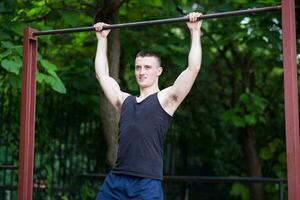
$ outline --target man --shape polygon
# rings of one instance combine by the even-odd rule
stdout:
[[[108,100],[121,114],[119,124],[119,145],[116,165],[107,176],[97,196],[97,200],[107,200],[140,199],[142,200],[163,199],[163,194],[161,182],[163,175],[163,145],[165,136],[173,115],[175,111],[189,92],[200,70],[202,53],[200,40],[201,34],[200,30],[202,22],[196,19],[202,14],[198,13],[190,13],[187,25],[190,31],[191,37],[191,46],[188,58],[188,67],[181,73],[172,86],[160,90],[158,86],[158,81],[162,71],[161,62],[159,57],[156,53],[142,51],[137,54],[135,60],[135,77],[140,89],[140,93],[138,97],[133,96],[121,90],[117,82],[109,76],[109,71],[107,59],[107,36],[111,30],[101,30],[105,23],[98,23],[94,25],[98,41],[95,63],[96,76]]]

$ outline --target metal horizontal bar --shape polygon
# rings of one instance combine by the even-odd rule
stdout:
[[[185,17],[172,18],[166,19],[154,20],[135,22],[116,24],[104,26],[104,29],[114,29],[123,28],[138,27],[142,27],[152,25],[170,24],[172,23],[185,22],[189,20],[188,17],[184,16]],[[281,9],[281,5],[277,6],[265,7],[259,8],[255,8],[243,10],[225,12],[208,14],[203,15],[197,18],[199,19],[197,20],[204,19],[221,18],[226,17],[244,15],[257,13],[266,12],[277,11]],[[79,28],[74,28],[62,29],[43,31],[38,31],[33,33],[33,36],[47,35],[60,34],[67,33],[84,32],[91,31],[95,31],[95,27],[83,27]]]
[[[234,182],[259,183],[257,182],[264,183],[287,183],[286,179],[279,178],[259,177],[223,177],[205,176],[164,176],[164,180],[169,181],[174,181],[193,182]],[[104,174],[96,174],[90,173],[88,174],[84,174],[80,175],[80,177],[89,178],[104,178],[107,176]]]
[[[282,182],[285,183],[288,181],[285,179],[276,178],[262,177],[220,177],[200,176],[166,176],[164,177],[166,180],[175,181],[196,182],[236,182],[255,183],[278,183]]]
[[[74,192],[74,188],[68,187],[55,186],[51,186],[51,190],[57,192]],[[3,190],[17,191],[18,187],[17,185],[0,185],[0,191]],[[49,187],[42,187],[35,185],[34,184],[33,189],[36,191],[41,191],[49,189]],[[1,194],[0,192],[0,196],[1,198]]]
[[[0,170],[14,170],[18,169],[18,166],[12,165],[0,165]]]

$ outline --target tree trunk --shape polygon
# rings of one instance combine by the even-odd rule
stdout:
[[[245,127],[240,129],[240,133],[243,150],[247,164],[247,172],[248,176],[255,177],[262,177],[261,167],[256,149],[256,139],[251,127]],[[253,184],[249,184],[250,190],[250,199],[253,200],[264,200],[264,191],[263,184],[261,183],[251,183]]]
[[[254,127],[252,126],[246,126],[238,129],[238,133],[240,138],[243,151],[246,160],[247,170],[247,175],[251,177],[262,177],[261,167],[256,149],[256,140],[254,132],[253,133]],[[238,66],[241,66],[242,78],[241,87],[242,87],[241,91],[247,92],[253,90],[255,86],[255,75],[251,69],[251,65],[253,61],[248,57],[240,57],[234,48],[231,48],[232,52],[235,58],[237,58]],[[250,200],[264,200],[264,189],[262,183],[255,183],[249,184],[250,194]],[[235,95],[237,89],[235,85],[233,88],[233,95]]]
[[[118,128],[119,114],[109,102],[101,89],[100,96],[100,105],[101,119],[103,130],[105,136],[107,148],[106,157],[106,161],[109,166],[113,167],[116,160],[118,143]],[[120,46],[119,35],[118,30],[113,30],[110,34],[108,41],[108,58],[110,75],[115,79],[118,80],[119,74],[119,66],[120,50]]]
[[[115,163],[117,155],[118,143],[118,128],[119,114],[108,101],[101,89],[100,96],[100,104],[101,122],[103,129],[102,130],[106,140],[107,149],[106,156],[106,163],[111,167],[113,167]],[[110,76],[114,78],[117,82],[119,78],[120,54],[120,47],[119,30],[112,30],[108,37],[108,49],[107,56],[108,54],[109,72]],[[95,17],[95,22],[99,22],[102,21],[108,23],[112,23],[117,21],[118,15],[118,10],[121,4],[121,0],[114,0],[112,1],[104,1],[101,9],[97,13]]]

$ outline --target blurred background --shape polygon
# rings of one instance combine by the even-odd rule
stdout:
[[[287,188],[285,182],[274,182],[253,184],[236,181],[231,182],[225,181],[209,182],[205,180],[193,182],[174,180],[168,176],[241,177],[259,177],[286,178],[285,128],[284,114],[281,16],[280,11],[253,15],[208,20],[203,22],[202,39],[203,58],[201,71],[189,95],[176,112],[165,142],[164,161],[164,173],[167,177],[164,182],[165,199],[216,200],[268,200],[279,199],[280,189],[286,199]],[[59,199],[63,200],[80,199],[87,200],[95,198],[104,176],[111,168],[116,156],[118,128],[118,114],[114,112],[104,97],[95,76],[94,62],[97,40],[94,32],[79,33],[39,37],[36,112],[34,185],[34,199]],[[205,13],[222,12],[257,7],[279,5],[281,1],[269,0],[194,1],[182,0],[113,0],[109,1],[89,0],[1,0],[0,5],[0,190],[0,199],[7,200],[17,199],[17,192],[22,56],[22,45],[23,29],[27,26],[40,30],[92,26],[95,22],[102,21],[113,24],[119,23],[178,17],[193,11]],[[160,79],[160,88],[169,87],[186,67],[190,41],[189,33],[185,23],[116,30],[110,33],[108,53],[111,74],[119,83],[122,90],[137,96],[139,91],[134,78],[134,56],[139,50],[148,49],[161,54],[164,71]],[[299,26],[298,22],[297,27],[297,44],[299,53]],[[300,53],[296,62],[300,62]]]

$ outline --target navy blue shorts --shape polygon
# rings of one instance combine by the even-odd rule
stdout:
[[[98,193],[96,200],[153,200],[163,200],[163,193],[162,184],[160,180],[153,179],[149,178],[143,178],[132,176],[117,174],[110,172],[106,177]]]

